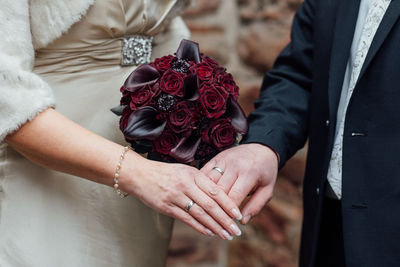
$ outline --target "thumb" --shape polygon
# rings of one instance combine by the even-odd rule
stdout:
[[[265,205],[272,199],[273,191],[273,185],[269,185],[264,187],[259,187],[245,206],[242,211],[243,217],[241,221],[242,224],[247,224],[250,220],[253,217],[258,214]]]

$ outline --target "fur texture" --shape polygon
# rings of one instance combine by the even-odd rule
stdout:
[[[94,0],[67,0],[69,1],[61,0],[30,0],[31,27],[33,38],[33,42],[35,49],[46,47],[47,45],[67,31],[74,23],[79,21],[86,13],[88,9],[94,2]]]
[[[34,48],[44,47],[67,31],[71,25],[80,20],[94,0],[71,0],[67,1],[61,0],[1,0],[2,7],[0,11],[0,34],[2,38],[0,45],[0,143],[9,134],[13,132],[47,108],[55,106],[55,100],[51,88],[37,75],[32,72],[34,57]]]
[[[34,59],[34,51],[31,37],[29,15],[29,4],[28,0],[13,1],[14,0],[2,0],[2,7],[0,10],[0,36],[4,37],[0,43],[0,142],[4,139],[6,135],[14,131],[27,121],[30,120],[43,110],[54,105],[55,101],[51,90],[47,84],[36,75],[31,72]]]

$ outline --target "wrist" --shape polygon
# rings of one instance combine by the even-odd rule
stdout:
[[[137,192],[140,192],[140,183],[141,177],[145,177],[147,175],[144,174],[148,168],[147,166],[149,165],[148,160],[139,154],[132,150],[128,150],[124,158],[124,161],[122,165],[120,170],[119,181],[119,188],[125,192],[130,194],[137,195]]]
[[[274,149],[267,145],[258,143],[250,143],[245,145],[251,147],[251,150],[255,152],[258,155],[256,156],[261,158],[262,159],[267,160],[270,162],[272,160],[276,161],[278,167],[280,163],[280,157],[279,155]]]

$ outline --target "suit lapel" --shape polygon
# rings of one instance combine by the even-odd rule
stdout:
[[[334,33],[329,72],[328,94],[329,102],[330,120],[335,123],[336,120],[338,106],[345,73],[346,68],[349,57],[357,20],[360,3],[360,0],[342,0],[339,7],[337,17]]]
[[[397,21],[400,15],[400,0],[392,0],[391,4],[390,4],[374,37],[373,41],[369,50],[363,66],[359,76],[358,80],[360,80],[373,59],[389,34],[391,30]]]

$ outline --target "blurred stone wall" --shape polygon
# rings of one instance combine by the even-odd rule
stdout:
[[[264,73],[272,68],[274,61],[279,53],[290,40],[290,28],[294,13],[303,0],[193,0],[193,5],[184,13],[184,18],[192,33],[192,39],[200,44],[200,48],[202,52],[211,56],[230,71],[241,88],[239,102],[248,114],[253,110],[253,104],[258,95]],[[296,154],[286,165],[284,169],[280,172],[273,199],[257,217],[253,218],[250,224],[242,227],[243,236],[229,242],[224,242],[217,239],[203,237],[179,222],[176,223],[174,233],[169,252],[168,267],[206,267],[256,267],[260,266],[283,267],[297,266],[302,212],[301,186],[304,173],[305,159],[305,148]]]

